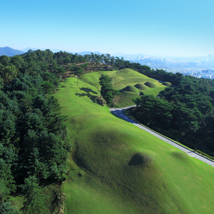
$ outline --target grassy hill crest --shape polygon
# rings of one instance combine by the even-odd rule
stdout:
[[[69,120],[68,125],[69,134],[74,147],[68,162],[70,168],[67,176],[67,180],[63,183],[63,191],[65,195],[65,213],[135,213],[212,213],[213,209],[213,203],[214,198],[212,193],[214,172],[212,167],[190,157],[182,152],[138,128],[122,120],[111,115],[107,108],[96,103],[88,96],[77,96],[83,92],[81,88],[87,88],[94,92],[99,96],[99,89],[98,80],[103,72],[95,72],[81,76],[78,87],[76,84],[76,78],[68,78],[65,82],[61,83],[58,91],[54,96],[59,99],[62,106],[63,112],[68,115]],[[118,89],[124,87],[125,80],[122,75],[131,74],[126,69],[125,72],[119,71],[106,72],[113,77],[114,87]],[[130,77],[132,84],[128,83],[131,86],[136,84],[132,77]],[[133,77],[138,79],[147,77]],[[90,94],[95,94],[89,91]]]
[[[135,98],[140,96],[139,95],[142,90],[145,94],[157,96],[158,95],[160,91],[164,90],[167,86],[162,85],[159,81],[155,80],[137,72],[131,69],[120,69],[122,70],[106,71],[99,71],[85,74],[80,77],[80,79],[84,82],[89,84],[95,87],[98,91],[100,90],[99,79],[103,74],[108,76],[112,78],[112,82],[114,90],[118,90],[121,92],[120,95],[115,98],[114,102],[114,106],[121,107],[132,105],[134,104],[131,98]],[[145,83],[148,83],[148,86],[145,85]]]

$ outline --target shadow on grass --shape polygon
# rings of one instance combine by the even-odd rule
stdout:
[[[103,104],[103,101],[99,96],[90,94],[91,93],[97,94],[98,93],[88,88],[82,88],[79,90],[82,90],[86,92],[87,93],[81,93],[83,94],[79,93],[75,93],[75,95],[81,97],[88,96],[92,101],[93,102],[98,104],[102,106],[103,106],[104,102]]]
[[[143,164],[144,160],[143,156],[139,154],[135,154],[131,159],[128,164],[130,166],[140,165]]]
[[[131,166],[145,165],[151,163],[152,161],[151,157],[138,153],[134,154],[134,155],[129,162],[128,165]]]
[[[77,96],[82,97],[87,96],[87,94],[83,93],[84,94],[76,93],[74,94]]]
[[[96,94],[98,93],[89,88],[85,88],[83,87],[79,89],[82,90],[86,92],[86,93],[90,93],[91,92],[95,94]]]

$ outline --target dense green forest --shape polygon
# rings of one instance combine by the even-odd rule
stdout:
[[[66,117],[61,114],[59,103],[51,94],[55,92],[65,70],[62,65],[65,61],[82,62],[86,61],[79,56],[74,55],[68,59],[66,53],[54,54],[47,49],[46,51],[30,51],[26,54],[12,57],[4,56],[0,57],[1,90],[0,93],[0,184],[1,188],[0,195],[1,213],[10,213],[12,208],[8,202],[10,194],[20,193],[25,195],[25,199],[23,213],[40,213],[44,209],[45,197],[41,192],[41,186],[54,181],[62,181],[66,172],[66,165],[67,155],[71,148],[68,138],[66,127]]]
[[[63,67],[59,67],[60,57],[54,55],[50,50],[43,51],[30,52],[21,56],[15,56],[10,58],[6,56],[0,56],[0,63],[1,84],[0,99],[0,187],[1,185],[0,198],[1,208],[7,210],[12,209],[7,201],[9,194],[20,192],[25,195],[25,199],[23,213],[39,213],[44,209],[45,197],[41,192],[41,186],[48,182],[59,181],[63,180],[66,172],[66,164],[67,154],[71,148],[69,144],[65,123],[66,117],[61,114],[59,103],[51,94],[56,90],[59,83],[60,76],[64,71]]]
[[[66,72],[71,71],[77,77],[85,72],[89,64],[101,64],[109,65],[108,70],[117,69],[130,68],[155,79],[172,83],[172,87],[168,88],[157,97],[148,96],[142,95],[141,98],[134,100],[139,107],[134,110],[133,115],[145,124],[193,148],[199,149],[209,154],[214,156],[214,145],[212,141],[214,134],[213,130],[214,120],[213,108],[214,102],[214,83],[212,80],[198,79],[188,76],[184,77],[178,73],[174,74],[165,72],[164,70],[152,69],[147,66],[143,66],[138,63],[132,63],[121,58],[109,56],[110,54],[100,55],[91,53],[83,56],[64,52],[53,53],[49,50],[43,51],[38,50],[36,51],[30,51],[22,55],[10,57],[4,55],[0,57],[0,173],[0,213],[39,213],[47,209],[46,206],[47,195],[42,193],[42,187],[52,182],[60,182],[64,179],[67,172],[66,160],[71,147],[66,128],[66,116],[62,115],[59,103],[52,95],[57,89],[58,85],[66,75]],[[101,94],[106,100],[108,104],[111,103],[113,96],[119,92],[112,90],[111,79],[105,75],[100,78],[101,90]],[[20,211],[15,209],[10,202],[10,196],[20,194],[25,195],[24,207]]]

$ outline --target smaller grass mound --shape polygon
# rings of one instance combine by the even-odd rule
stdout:
[[[135,85],[134,85],[137,89],[142,90],[147,90],[148,89],[147,86],[146,86],[143,84],[137,84]]]
[[[151,88],[156,88],[156,85],[154,83],[150,82],[143,83],[145,84],[145,85]]]
[[[169,87],[172,85],[170,82],[163,82],[162,84]]]
[[[133,86],[126,86],[126,87],[120,90],[120,92],[132,92],[136,93],[137,91],[137,89]]]
[[[188,157],[185,153],[178,151],[174,151],[173,153],[172,151],[172,156],[175,158],[186,162],[187,160],[188,162]]]

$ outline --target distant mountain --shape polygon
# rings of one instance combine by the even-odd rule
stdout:
[[[23,54],[25,52],[19,51],[21,50],[16,50],[9,47],[0,47],[0,56],[3,55],[11,56]]]

